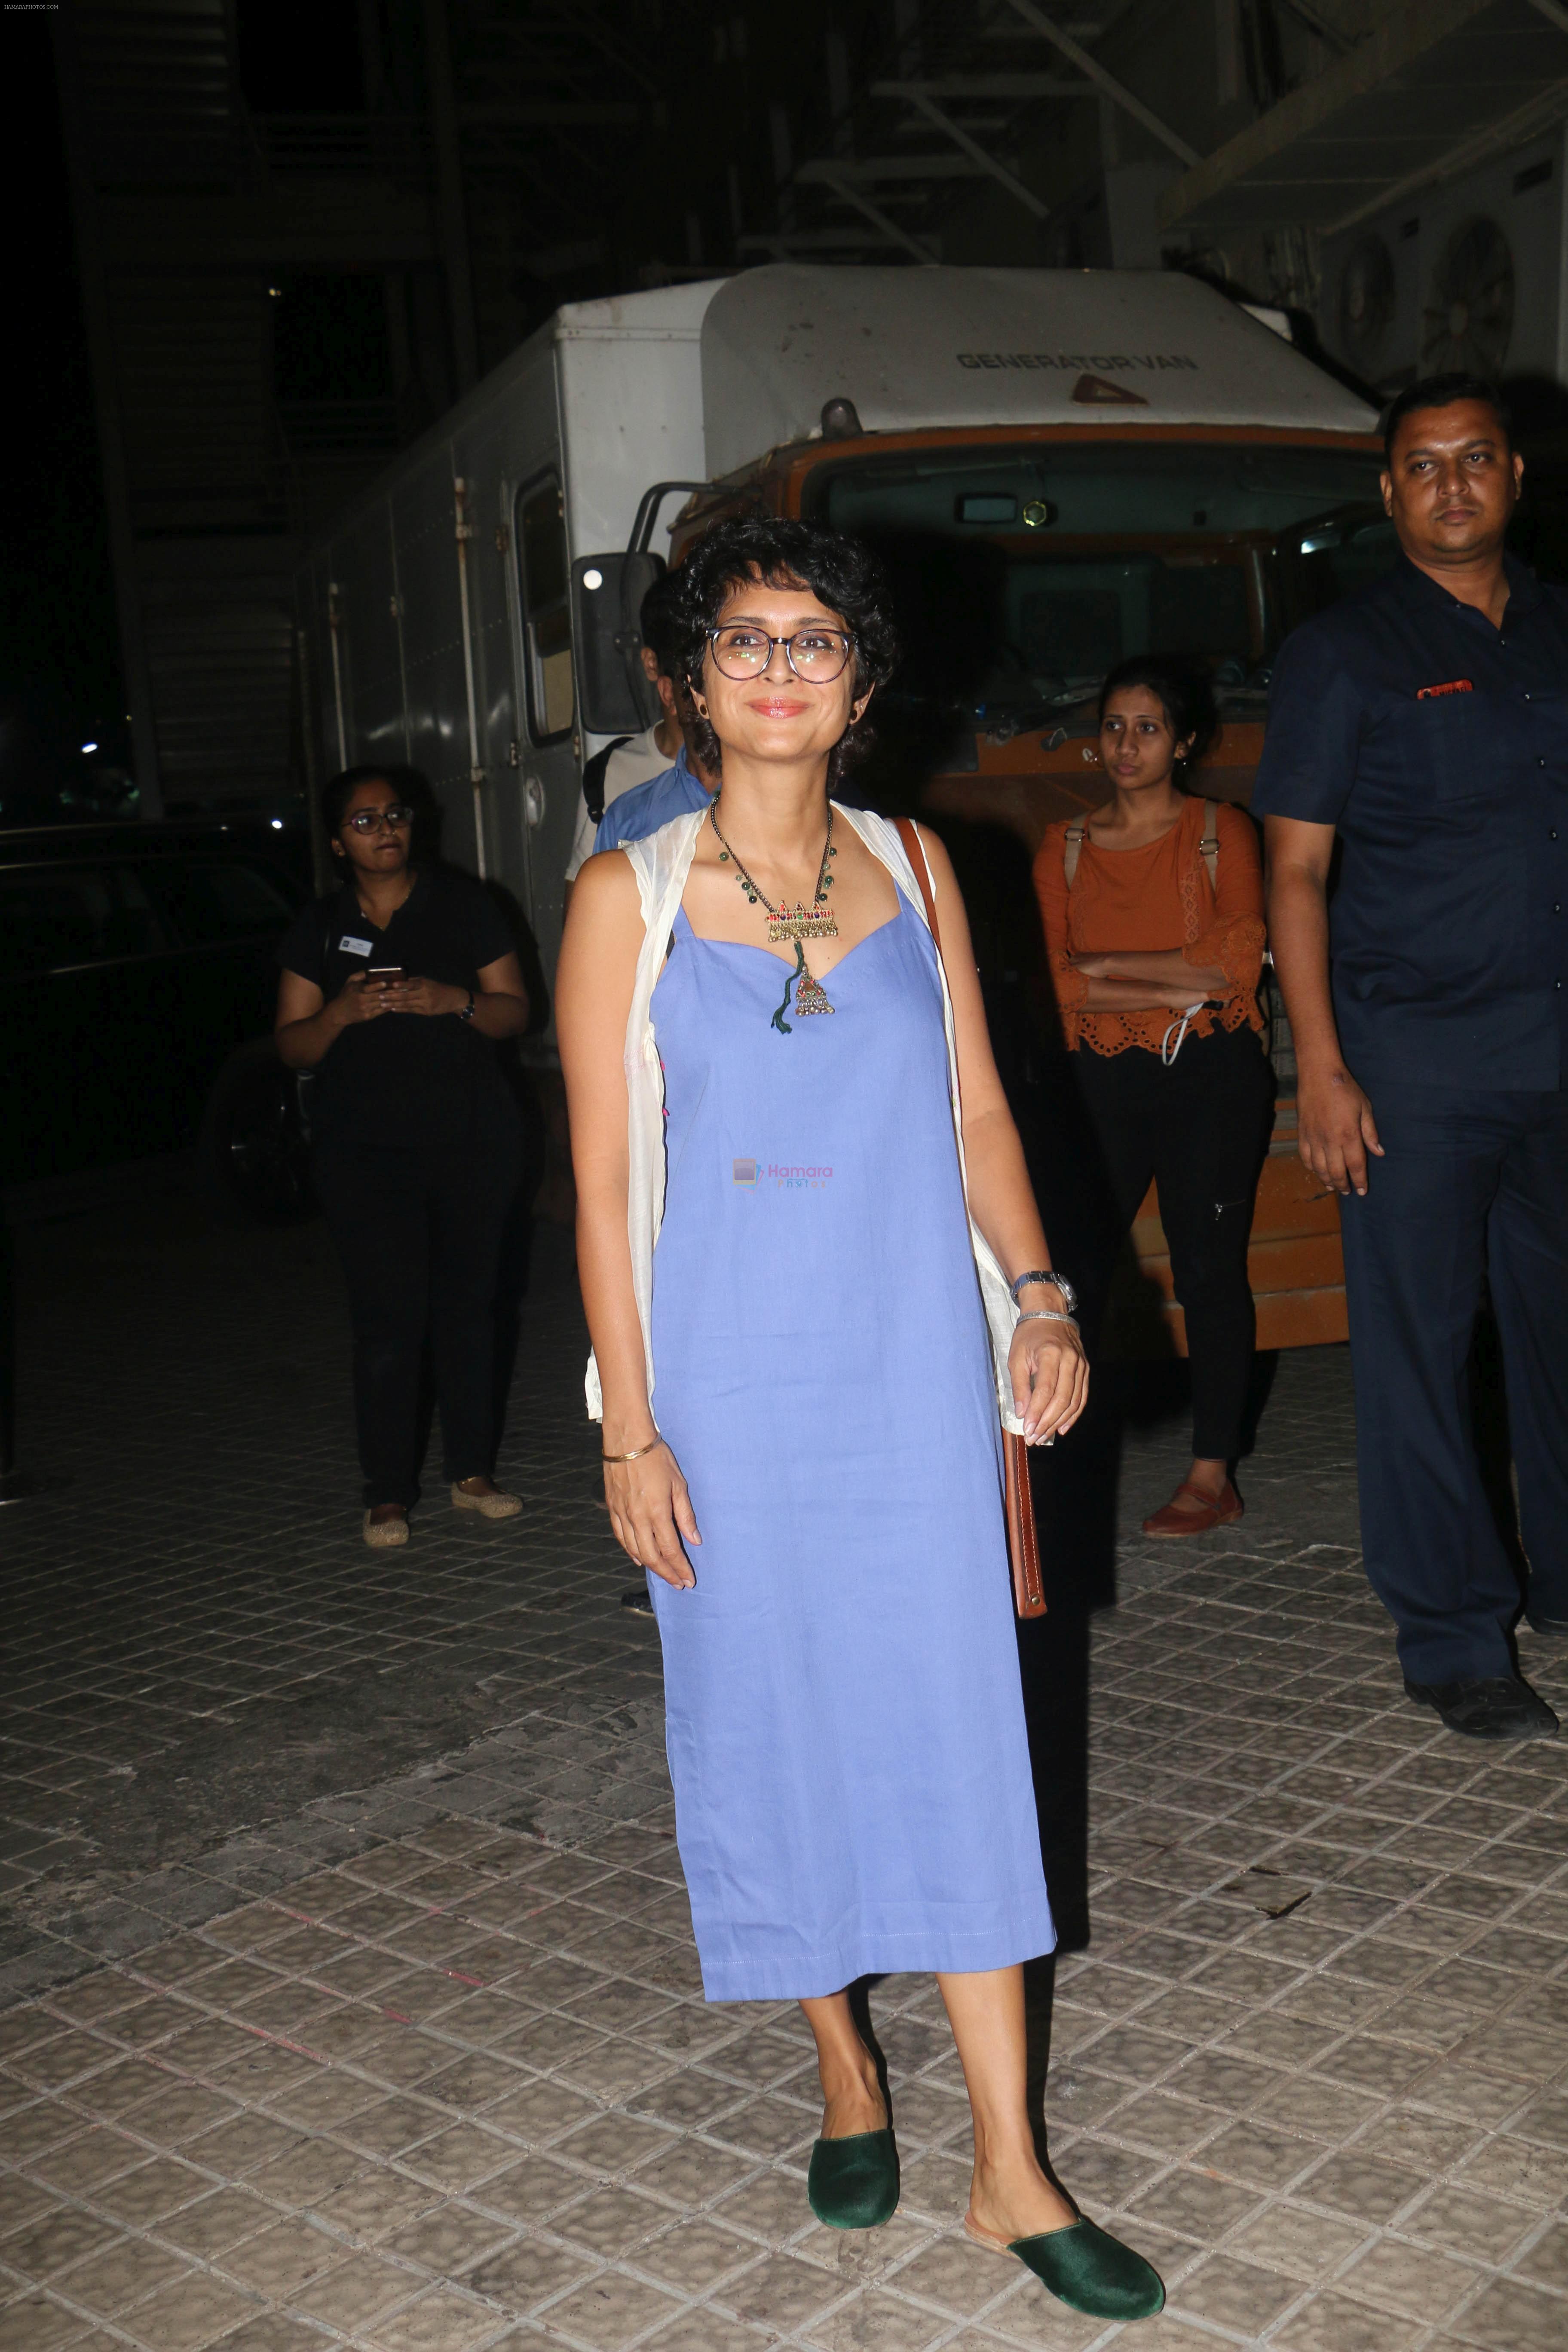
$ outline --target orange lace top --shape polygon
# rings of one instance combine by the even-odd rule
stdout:
[[[1217,881],[1212,891],[1199,849],[1204,829],[1204,799],[1189,796],[1178,822],[1164,835],[1137,850],[1104,850],[1086,834],[1070,892],[1065,877],[1066,820],[1047,828],[1032,869],[1067,1045],[1110,1055],[1134,1045],[1157,1052],[1173,1013],[1162,1009],[1135,1013],[1082,1011],[1088,982],[1069,963],[1071,955],[1118,950],[1181,950],[1193,965],[1223,968],[1227,985],[1222,1007],[1194,1015],[1189,1034],[1265,1025],[1257,999],[1266,936],[1260,850],[1256,828],[1247,814],[1223,801],[1216,805]]]

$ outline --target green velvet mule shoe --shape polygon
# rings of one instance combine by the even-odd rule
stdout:
[[[1164,2288],[1158,2274],[1144,2258],[1082,2216],[1069,2227],[1007,2242],[980,2228],[965,2216],[965,2233],[977,2242],[1015,2254],[1059,2301],[1086,2315],[1124,2322],[1155,2315],[1164,2306]]]
[[[886,2223],[897,2210],[900,2195],[900,2168],[892,2130],[888,2128],[833,2139],[816,2138],[810,2159],[807,2186],[809,2204],[817,2220],[826,2226],[845,2230],[868,2229]]]

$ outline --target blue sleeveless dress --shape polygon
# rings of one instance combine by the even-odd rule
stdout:
[[[824,982],[835,1013],[770,1025],[792,969],[763,948],[699,940],[681,909],[651,1007],[666,1087],[667,1199],[653,1268],[655,1414],[687,1477],[700,1535],[692,1591],[648,1580],[662,1641],[676,1827],[708,1999],[748,2000],[827,1995],[870,1972],[992,1969],[1052,1949],[1013,1627],[994,1377],[952,1131],[940,982],[930,932],[900,895],[898,914],[839,962]]]

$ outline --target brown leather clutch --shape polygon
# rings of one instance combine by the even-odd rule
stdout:
[[[1016,1610],[1021,1619],[1046,1614],[1047,1604],[1044,1593],[1026,1442],[1022,1435],[1002,1430],[1005,1472],[1005,1508]],[[895,824],[922,895],[929,928],[940,959],[942,952],[941,935],[933,893],[924,853],[912,821],[900,817]]]

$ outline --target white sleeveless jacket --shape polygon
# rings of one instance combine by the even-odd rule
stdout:
[[[626,1035],[624,1064],[627,1086],[629,1166],[627,1222],[636,1301],[644,1338],[650,1408],[655,1388],[651,1322],[654,1249],[663,1215],[666,1175],[663,1078],[650,1007],[706,812],[683,814],[647,838],[617,845],[636,872],[645,925]],[[971,1214],[970,1238],[991,1340],[999,1410],[1005,1428],[1018,1434],[1023,1425],[1014,1408],[1007,1359],[1018,1315],[1005,1276]],[[885,866],[922,924],[927,920],[920,886],[893,824],[873,813],[834,803],[835,811]],[[940,955],[951,1102],[961,1174],[967,1196],[953,1013]],[[602,1394],[595,1359],[589,1354],[585,1385],[589,1418],[602,1420]]]

